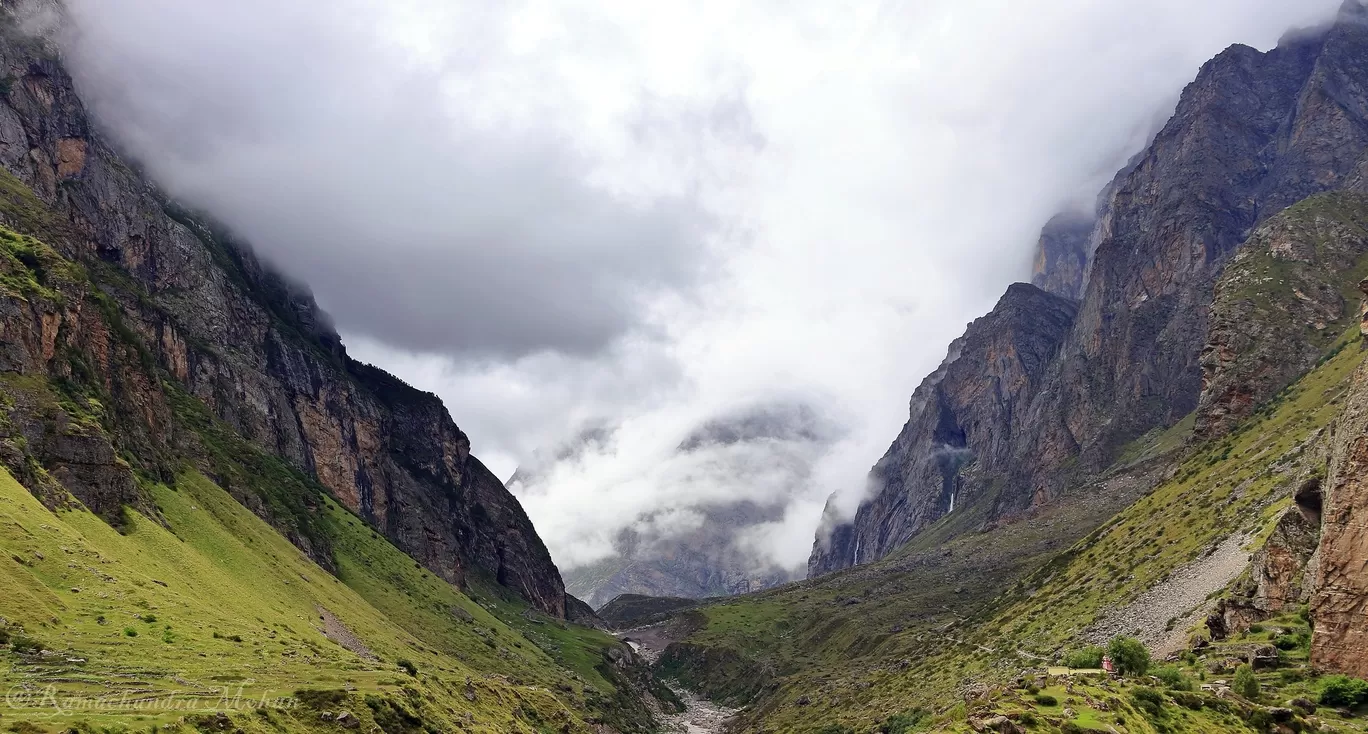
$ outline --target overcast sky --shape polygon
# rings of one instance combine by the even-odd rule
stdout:
[[[537,461],[536,481],[517,490],[558,562],[565,568],[601,558],[624,526],[663,535],[701,522],[698,506],[743,498],[787,507],[782,518],[746,537],[758,558],[793,568],[805,562],[826,496],[841,491],[847,510],[857,502],[865,474],[906,420],[908,397],[969,320],[989,309],[1009,282],[1027,279],[1036,233],[1054,211],[1088,201],[1165,115],[1203,61],[1236,41],[1267,49],[1287,28],[1327,19],[1340,0],[962,0],[743,2],[368,0],[68,0],[75,26],[66,46],[80,86],[104,124],[173,193],[216,214],[250,238],[263,255],[310,284],[355,354],[441,395],[480,456],[502,476]],[[758,414],[816,420],[821,430],[772,431],[681,453],[678,446],[700,426]]]

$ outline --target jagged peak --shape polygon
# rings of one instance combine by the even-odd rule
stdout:
[[[1361,0],[1345,0],[1338,11],[1336,23],[1350,22],[1363,23],[1368,22],[1368,6],[1365,6]]]

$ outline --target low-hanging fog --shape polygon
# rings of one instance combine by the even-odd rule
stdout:
[[[1009,282],[1027,279],[1035,236],[1052,212],[1086,203],[1157,126],[1204,61],[1234,42],[1269,48],[1286,29],[1328,19],[1340,0],[1041,0],[706,2],[409,0],[66,0],[70,23],[62,39],[79,84],[111,138],[141,161],[170,192],[235,227],[278,267],[310,284],[352,352],[442,396],[479,455],[504,478],[523,466],[515,488],[562,568],[600,561],[625,528],[657,540],[698,527],[710,506],[744,501],[775,510],[734,541],[761,566],[801,567],[829,493],[852,511],[866,475],[906,419],[908,397],[969,320],[989,309]]]

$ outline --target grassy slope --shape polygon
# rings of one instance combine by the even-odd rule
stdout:
[[[299,688],[345,688],[407,702],[411,689],[423,703],[422,719],[437,726],[470,717],[476,731],[536,731],[535,721],[578,720],[556,694],[573,703],[607,683],[587,668],[593,680],[561,670],[540,647],[482,607],[425,572],[334,504],[327,516],[336,529],[345,584],[320,569],[274,531],[200,474],[183,475],[175,491],[159,485],[151,488],[168,527],[134,514],[125,536],[82,509],[51,513],[6,474],[0,474],[0,542],[6,554],[0,565],[0,615],[55,652],[38,656],[7,652],[11,669],[0,675],[4,687],[21,686],[39,693],[52,684],[58,696],[175,697],[197,708],[220,709],[224,687],[251,700],[290,697]],[[365,660],[322,635],[319,606],[336,615],[379,659]],[[118,710],[82,712],[79,717],[97,725],[171,723],[184,712],[150,711],[140,715]],[[560,637],[592,649],[602,643],[597,632],[567,627]],[[39,712],[0,708],[0,723],[26,718],[46,727]],[[415,680],[395,665],[400,658],[411,660],[420,672]],[[475,701],[465,700],[466,678],[474,679]],[[350,706],[360,716],[372,715],[358,698]],[[295,724],[314,723],[316,713]]]
[[[953,704],[969,683],[1000,684],[1029,667],[1044,664],[1079,641],[1087,627],[1108,609],[1131,600],[1232,533],[1248,532],[1261,541],[1305,465],[1306,444],[1335,418],[1349,376],[1362,358],[1355,329],[1332,348],[1322,365],[1290,387],[1219,444],[1193,449],[1170,477],[1134,504],[1124,500],[1125,491],[1106,484],[1094,487],[1095,512],[1060,507],[1034,520],[940,542],[951,533],[933,527],[890,559],[840,574],[708,606],[699,611],[702,628],[688,638],[692,643],[735,651],[772,674],[772,684],[743,722],[747,727],[763,725],[783,731],[819,731],[828,726],[849,726],[854,731],[870,731],[889,716],[923,707],[942,713],[936,724],[952,728],[965,725],[966,706]],[[1219,731],[1230,724],[1213,710],[1181,714],[1176,730]],[[1141,457],[1176,443],[1169,434],[1158,434],[1130,453]],[[1108,491],[1118,494],[1111,513],[1106,511]],[[1149,731],[1132,721],[1131,731]],[[1051,550],[1049,540],[1065,541]]]

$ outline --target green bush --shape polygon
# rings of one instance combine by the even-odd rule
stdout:
[[[1153,719],[1162,718],[1164,715],[1165,699],[1162,693],[1154,689],[1146,687],[1137,687],[1131,691],[1130,695],[1137,708]]]
[[[1242,664],[1235,671],[1232,687],[1234,691],[1247,699],[1256,700],[1260,692],[1260,685],[1254,674],[1253,668],[1248,664]]]
[[[1101,667],[1105,650],[1098,646],[1089,646],[1072,652],[1065,656],[1062,662],[1067,667],[1077,669],[1092,669]]]
[[[131,638],[138,636],[138,631],[131,627],[126,627],[123,631],[124,635]]]
[[[879,730],[882,734],[910,734],[927,718],[928,714],[926,710],[918,708],[910,711],[890,716],[881,726]]]
[[[1117,672],[1123,675],[1141,676],[1148,671],[1150,663],[1150,655],[1144,644],[1135,638],[1123,636],[1116,636],[1110,642],[1108,648],[1108,654]]]
[[[1193,689],[1194,685],[1190,678],[1185,674],[1176,666],[1168,665],[1157,669],[1153,674],[1156,677],[1169,688],[1174,690],[1189,691]]]
[[[10,643],[14,652],[24,654],[36,654],[42,651],[43,647],[41,643],[24,635],[15,634],[11,639]]]
[[[1368,681],[1348,677],[1341,675],[1335,675],[1325,678],[1322,684],[1319,700],[1321,704],[1334,707],[1345,707],[1352,708],[1368,701]]]
[[[396,661],[397,666],[405,671],[408,675],[416,677],[418,673],[418,671],[415,664],[406,658],[402,658]]]
[[[1058,705],[1058,700],[1055,696],[1048,694],[1041,694],[1036,696],[1034,700],[1038,705],[1050,707]]]
[[[348,691],[337,689],[330,690],[308,689],[301,689],[294,692],[294,697],[303,705],[310,708],[321,710],[340,706],[348,697]]]

